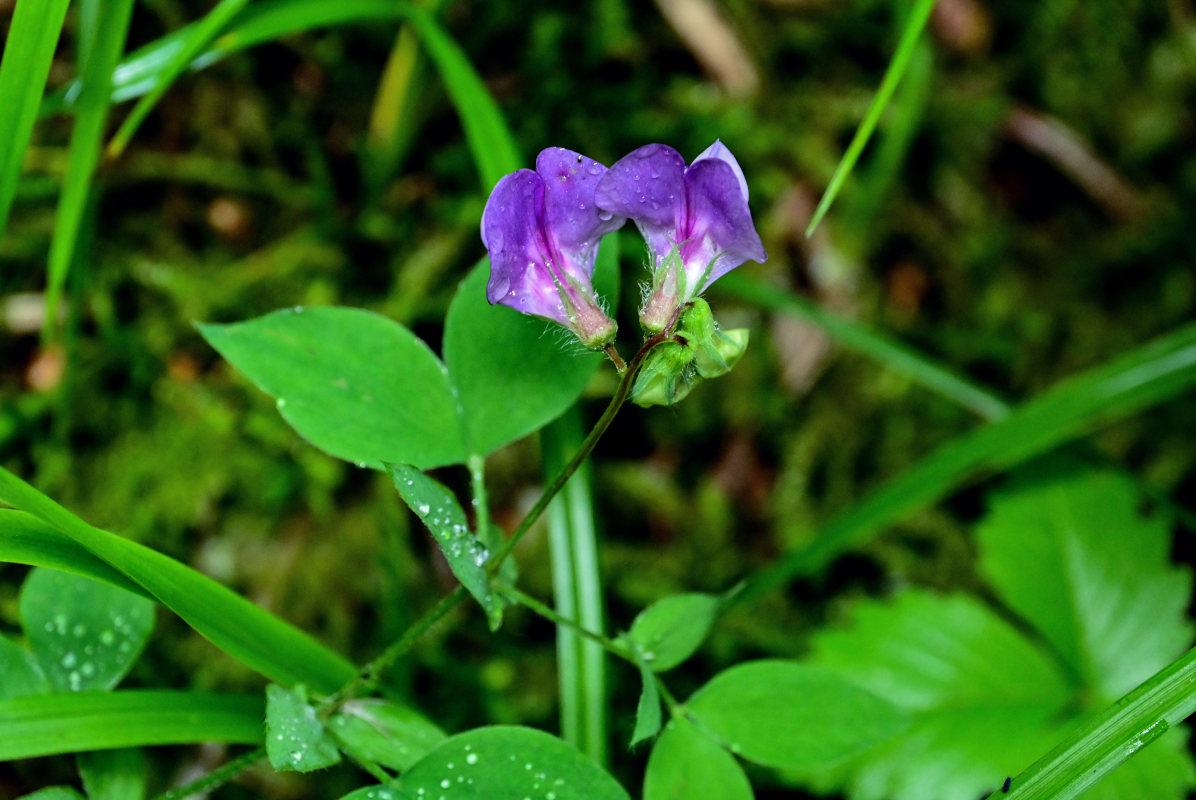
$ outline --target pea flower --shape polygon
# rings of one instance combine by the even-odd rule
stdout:
[[[547,148],[538,155],[535,171],[524,168],[503,177],[492,191],[482,216],[481,237],[490,255],[491,272],[487,288],[488,302],[505,304],[521,312],[552,321],[572,331],[586,348],[601,349],[615,338],[616,324],[603,310],[591,283],[600,238],[624,224],[626,218],[601,211],[594,202],[595,188],[608,169],[596,161],[564,148]]]
[[[678,151],[659,143],[642,146],[616,162],[599,181],[595,198],[599,207],[608,213],[633,218],[651,250],[652,282],[639,317],[646,331],[661,332],[673,318],[678,309],[698,297],[712,282],[749,259],[762,262],[768,258],[750,215],[747,182],[734,156],[717,140],[687,166]]]

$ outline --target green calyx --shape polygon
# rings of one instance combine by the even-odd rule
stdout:
[[[707,303],[698,297],[681,313],[671,339],[657,346],[649,355],[641,369],[631,395],[632,401],[641,406],[672,405],[683,399],[703,379],[719,377],[730,371],[746,350],[749,338],[748,329],[721,330],[714,318]]]

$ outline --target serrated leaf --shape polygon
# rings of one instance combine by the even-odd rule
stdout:
[[[630,744],[632,748],[644,740],[654,737],[660,730],[662,723],[661,701],[654,674],[646,664],[641,661],[638,663],[642,682],[642,691],[637,705],[636,720]]]
[[[497,630],[501,624],[502,600],[497,594],[491,592],[489,576],[484,566],[490,554],[480,540],[470,532],[465,514],[455,496],[444,486],[411,465],[386,463],[386,467],[402,499],[430,530],[453,573],[487,613],[491,630]]]
[[[1191,573],[1169,565],[1170,521],[1160,515],[1149,517],[1138,512],[1143,499],[1131,478],[1123,474],[1057,465],[1049,469],[1032,469],[991,497],[989,513],[977,529],[981,552],[979,569],[1011,608],[1035,625],[1095,695],[1109,702],[1118,698],[1183,652],[1191,642],[1193,626],[1184,619],[1192,588]]]
[[[332,766],[340,762],[341,756],[334,740],[318,717],[315,708],[308,703],[305,688],[299,684],[289,690],[271,683],[267,688],[266,725],[266,750],[271,766],[277,771],[307,772]]]
[[[384,699],[361,699],[344,703],[329,720],[328,727],[349,754],[401,772],[406,770],[447,737],[442,730],[422,715],[412,709]]]
[[[970,800],[997,787],[1005,775],[1014,775],[1048,749],[1062,733],[1058,717],[1072,700],[1072,689],[1054,662],[1011,626],[974,598],[909,591],[888,602],[866,601],[853,608],[848,626],[815,635],[809,662],[829,670],[894,703],[912,717],[911,727],[835,769],[805,776],[805,782],[825,792],[847,786],[852,800]]]
[[[830,764],[898,733],[908,722],[893,704],[829,671],[788,661],[763,660],[739,664],[718,674],[687,701],[686,709],[699,726],[725,744],[734,754],[762,765],[783,769],[801,769]]]
[[[53,686],[61,690],[101,690],[113,688],[133,665],[145,644],[153,625],[154,604],[147,599],[98,581],[50,569],[34,568],[27,577],[20,592],[20,618],[33,654],[41,670]]]
[[[636,646],[641,658],[656,672],[664,672],[682,663],[694,653],[705,639],[721,605],[721,598],[709,594],[690,593],[669,596],[662,598],[637,615],[626,637]]]
[[[383,462],[411,463],[425,469],[467,460],[457,406],[444,365],[420,339],[401,325],[377,314],[354,308],[318,307],[277,311],[255,319],[227,325],[202,324],[197,327],[210,344],[263,391],[275,398],[280,413],[301,436],[327,453],[361,465],[380,468]]]
[[[483,259],[461,283],[445,317],[444,356],[462,408],[468,441],[473,452],[482,456],[547,424],[574,403],[605,356],[584,350],[564,330],[547,322],[518,313],[507,306],[487,304],[485,290],[489,272],[489,259]],[[609,236],[599,249],[594,283],[600,295],[614,306],[618,283],[616,238]]]
[[[398,786],[410,798],[451,796],[452,800],[494,800],[501,798],[547,797],[550,793],[557,800],[629,800],[628,795],[611,776],[574,748],[558,738],[534,729],[511,726],[493,726],[474,729],[448,739],[403,774]]]
[[[746,776],[736,760],[720,746],[685,719],[673,719],[653,747],[645,774],[643,800],[690,800],[695,797],[704,800],[752,800],[753,792]]]
[[[0,675],[4,676],[0,684],[0,699],[42,694],[52,691],[51,686],[39,668],[32,654],[24,648],[6,637],[0,635]]]

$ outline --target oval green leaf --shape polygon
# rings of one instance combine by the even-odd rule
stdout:
[[[267,687],[266,726],[266,752],[272,767],[277,771],[307,772],[328,767],[339,763],[341,756],[335,742],[325,729],[313,706],[308,703],[305,689],[301,684],[289,689],[272,684]]]
[[[547,797],[551,794],[557,800],[630,800],[628,794],[613,778],[580,752],[556,737],[534,729],[510,726],[494,726],[475,729],[448,739],[405,773],[398,785],[411,798],[449,796],[454,800],[493,800],[499,798]]]
[[[20,645],[4,636],[0,635],[0,676],[4,676],[0,683],[0,699],[49,693],[51,688],[32,655]]]
[[[689,800],[700,797],[704,800],[752,800],[753,794],[749,781],[736,760],[719,745],[685,719],[674,719],[666,728],[651,752],[644,781],[644,800]]]
[[[335,715],[330,718],[328,727],[347,752],[360,760],[371,761],[399,772],[405,771],[446,738],[442,730],[426,718],[412,709],[384,699],[361,699],[344,703]]]
[[[457,407],[444,366],[423,341],[401,325],[372,312],[352,308],[323,307],[283,310],[243,322],[225,325],[205,324],[197,326],[209,343],[263,391],[275,398],[280,413],[303,438],[333,456],[364,466],[381,468],[383,462],[411,463],[425,469],[465,461],[466,454]]]
[[[20,618],[34,656],[41,670],[56,689],[72,691],[112,689],[124,676],[139,656],[152,628],[154,605],[151,601],[115,587],[86,578],[45,568],[34,568],[25,580],[20,595]]]
[[[835,674],[813,667],[780,660],[764,660],[741,664],[722,672],[696,692],[685,706],[700,726],[724,743],[734,753],[756,763],[780,769],[800,769],[828,765],[894,735],[906,725],[906,717],[891,704]]]
[[[640,613],[633,622],[627,637],[637,648],[642,659],[656,672],[664,672],[682,663],[694,653],[705,639],[722,603],[721,597],[705,594],[691,593],[663,597]]]

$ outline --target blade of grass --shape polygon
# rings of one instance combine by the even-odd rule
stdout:
[[[143,588],[220,649],[271,680],[286,686],[301,682],[318,694],[331,694],[357,674],[353,665],[304,633],[204,575],[156,551],[91,526],[8,471],[0,468],[0,500],[27,512],[64,533],[83,548]]]
[[[132,13],[133,0],[84,0],[79,4],[80,62],[80,90],[62,190],[59,201],[49,257],[43,342],[52,342],[57,339],[58,307],[70,265],[75,255],[83,218],[93,186],[92,179],[100,154],[100,143],[110,104],[112,73],[123,51]]]
[[[859,158],[909,63],[934,4],[934,0],[918,0],[905,25],[896,50],[870,106],[831,179],[806,230],[807,237],[812,234],[835,199]]]
[[[153,88],[137,103],[111,140],[107,148],[107,155],[111,158],[119,157],[142,122],[163,95],[198,55],[206,49],[212,41],[245,6],[248,0],[219,0],[216,6],[200,21],[191,28],[187,36],[182,39],[178,49],[170,60],[166,62],[156,74]]]
[[[156,599],[139,585],[88,551],[68,536],[45,522],[24,512],[10,509],[0,509],[0,562],[47,567],[101,581],[152,600]]]
[[[1096,427],[1176,396],[1196,386],[1196,324],[1187,325],[1103,364],[1063,381],[1013,410],[1007,417],[963,435],[943,445],[902,474],[888,482],[825,525],[809,547],[789,553],[750,580],[736,602],[754,598],[793,579],[816,574],[840,554],[859,545],[906,514],[944,498],[975,474],[986,469],[1006,469],[1043,453]]]
[[[545,512],[550,541],[555,611],[585,629],[600,634],[605,630],[602,591],[599,571],[589,465],[583,463]],[[602,647],[565,626],[557,625],[558,673],[562,737],[599,764],[606,764],[608,759],[606,664]],[[548,479],[560,472],[570,457],[579,449],[583,436],[580,410],[575,406],[540,432],[544,475]]]
[[[1196,712],[1196,649],[1192,649],[1074,732],[1062,743],[1014,778],[1008,793],[999,790],[990,795],[990,800],[1067,800],[1078,796],[1158,737]]]
[[[0,761],[65,753],[149,745],[184,744],[214,741],[255,745],[263,740],[264,701],[261,696],[153,690],[124,690],[126,691],[61,693],[0,700]]]
[[[1009,415],[1009,405],[990,390],[966,379],[922,353],[879,331],[824,309],[806,298],[762,283],[739,273],[730,273],[715,284],[715,291],[762,308],[794,315],[811,323],[829,334],[844,347],[873,359],[987,420],[997,420]]]
[[[4,232],[19,179],[25,151],[28,146],[69,0],[23,0],[14,10],[0,66],[0,191],[0,237]]]

